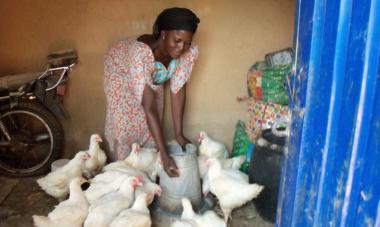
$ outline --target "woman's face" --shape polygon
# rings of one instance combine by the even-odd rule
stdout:
[[[174,59],[178,58],[185,52],[190,48],[192,42],[193,34],[191,31],[181,30],[172,30],[168,31],[162,31],[162,37],[164,37],[164,47],[167,52],[170,56],[170,57]]]

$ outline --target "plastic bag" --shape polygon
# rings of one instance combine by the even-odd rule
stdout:
[[[236,125],[235,130],[233,141],[232,155],[233,157],[237,156],[246,155],[246,161],[242,164],[241,169],[242,172],[248,173],[250,158],[251,158],[254,146],[252,142],[250,140],[245,130],[245,126],[244,122],[239,120]]]
[[[264,62],[256,62],[250,69],[247,75],[247,82],[248,92],[249,96],[257,100],[262,100],[268,102],[272,102],[283,105],[287,105],[289,102],[288,94],[286,90],[285,81],[286,77],[290,71],[290,65],[269,66]]]
[[[265,56],[266,62],[267,64],[271,66],[275,65],[279,65],[292,64],[294,56],[293,51],[293,49],[289,47],[289,48],[284,49],[280,50],[270,53]]]
[[[252,66],[248,72],[247,77],[247,81],[248,93],[250,97],[253,97],[258,100],[262,100],[261,99],[263,95],[262,84],[263,71],[261,70],[264,69],[266,67],[266,63],[264,62],[257,62]]]
[[[277,122],[282,122],[286,123],[289,121],[288,112],[288,106],[284,106],[279,104],[277,104],[270,102],[258,101],[251,98],[248,101],[248,121],[246,127],[246,131],[250,140],[255,142],[262,130],[270,128]]]

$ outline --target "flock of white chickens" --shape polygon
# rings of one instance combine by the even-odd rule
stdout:
[[[149,227],[152,223],[148,206],[153,202],[154,196],[160,196],[162,191],[160,186],[155,183],[158,175],[162,170],[160,157],[155,149],[147,148],[142,148],[137,144],[133,144],[131,153],[126,159],[106,164],[106,155],[99,145],[102,140],[98,134],[91,135],[89,150],[85,151],[80,151],[65,165],[37,180],[38,185],[48,194],[61,201],[47,216],[32,215],[35,227],[54,227],[58,226],[65,227],[120,227]],[[238,170],[246,158],[242,156],[229,158],[229,152],[223,144],[208,137],[203,131],[197,136],[200,143],[198,160],[200,176],[203,180],[202,191],[205,195],[210,192],[216,196],[224,215],[224,221],[215,212],[210,210],[201,215],[194,212],[190,201],[186,198],[182,198],[183,212],[180,220],[172,223],[170,227],[200,226],[225,227],[232,210],[241,206],[256,197],[262,191],[263,186],[248,183],[248,176]],[[86,191],[82,191],[81,184],[88,181],[90,185]]]

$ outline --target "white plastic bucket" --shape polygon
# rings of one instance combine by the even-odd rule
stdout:
[[[160,184],[162,188],[162,193],[158,200],[158,206],[163,210],[172,214],[177,215],[182,213],[182,204],[181,200],[183,196],[189,198],[195,210],[200,209],[203,204],[202,202],[202,198],[200,180],[197,157],[196,147],[191,144],[186,144],[186,150],[187,151],[183,152],[181,147],[177,144],[168,144],[167,149],[168,153],[172,156],[175,161],[181,176],[172,178],[168,176],[164,170],[161,171],[160,176]]]

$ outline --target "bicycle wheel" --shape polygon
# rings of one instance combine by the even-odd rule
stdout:
[[[47,172],[50,168],[51,163],[57,158],[63,149],[64,137],[63,130],[60,124],[54,116],[42,106],[38,103],[30,102],[23,102],[1,115],[0,119],[9,132],[11,140],[7,140],[6,135],[1,135],[0,142],[0,171],[5,175],[17,177],[23,177],[41,174]]]

